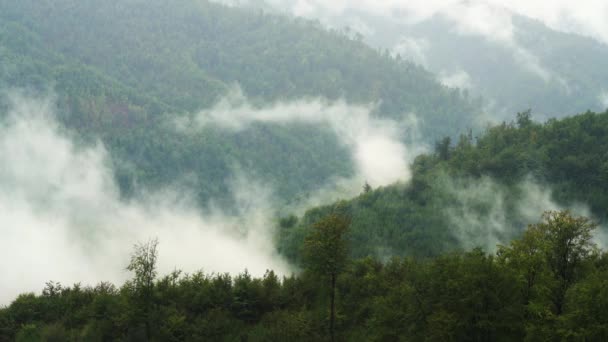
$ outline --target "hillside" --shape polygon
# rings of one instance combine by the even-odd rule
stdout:
[[[0,0],[0,342],[86,341],[608,341],[608,45],[608,14],[599,3],[541,1],[532,3],[496,0],[436,1],[199,0]],[[601,41],[563,32],[585,33]]]
[[[429,5],[426,11],[413,4],[385,4],[387,8],[395,7],[394,11],[364,11],[359,8],[374,8],[370,5],[346,4],[334,8],[319,4],[311,5],[310,11],[302,11],[306,17],[320,20],[324,25],[348,32],[352,36],[359,36],[362,40],[380,50],[386,50],[393,54],[422,66],[435,74],[439,81],[449,86],[468,90],[470,94],[483,97],[492,121],[497,122],[510,118],[516,112],[532,109],[534,117],[540,120],[571,115],[589,110],[602,111],[608,107],[608,46],[603,42],[575,34],[553,30],[541,22],[512,12],[496,2],[472,1]],[[276,11],[297,12],[295,3],[287,0],[270,1]],[[241,5],[255,6],[253,2],[240,1]]]
[[[453,145],[447,139],[437,144],[434,153],[420,156],[414,161],[412,182],[405,184],[397,184],[362,193],[357,198],[339,203],[352,215],[352,254],[356,257],[374,256],[379,258],[401,255],[424,257],[438,255],[446,251],[467,250],[478,247],[493,251],[497,244],[506,243],[517,237],[527,225],[538,220],[541,212],[548,210],[567,209],[595,218],[604,224],[608,217],[608,162],[608,113],[588,113],[540,124],[531,121],[528,113],[521,113],[516,122],[502,124],[491,128],[477,138],[465,134]],[[331,211],[334,205],[310,209],[302,218],[286,217],[280,221],[279,249],[292,260],[300,261],[299,247],[310,226]]]
[[[179,4],[161,0],[147,1],[125,0],[118,3],[61,0],[57,1],[0,1],[0,18],[2,23],[3,59],[0,83],[9,88],[32,88],[41,93],[50,88],[57,94],[58,116],[66,126],[79,132],[88,140],[100,137],[111,153],[122,189],[126,194],[139,186],[167,185],[193,174],[198,178],[200,199],[222,197],[227,191],[226,179],[235,165],[247,166],[255,176],[276,185],[280,197],[287,198],[316,188],[334,176],[347,176],[353,172],[350,157],[330,133],[317,125],[254,125],[241,132],[235,133],[208,128],[188,137],[168,127],[174,118],[210,107],[238,83],[247,98],[258,105],[305,98],[342,99],[351,104],[379,103],[374,115],[399,120],[413,112],[419,119],[421,134],[428,142],[471,126],[480,107],[456,91],[441,87],[428,72],[411,64],[397,61],[339,33],[327,31],[311,22],[227,7],[202,1],[186,1]]]

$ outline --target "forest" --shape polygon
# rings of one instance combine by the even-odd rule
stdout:
[[[510,17],[507,36],[489,37],[464,32],[454,17],[437,15],[412,23],[399,20],[399,11],[349,14],[378,29],[366,36],[352,28],[281,12],[271,6],[235,0],[119,0],[0,0],[0,260],[0,341],[608,341],[608,109],[608,87],[605,65],[608,46],[596,39],[564,31],[518,14]],[[442,78],[442,65],[466,66],[483,89],[453,86]],[[434,54],[426,64],[388,46],[413,40]]]
[[[608,254],[597,247],[592,238],[596,224],[586,218],[574,216],[566,211],[544,213],[542,221],[530,225],[519,238],[489,254],[480,249],[448,253],[433,258],[395,257],[384,263],[372,257],[353,259],[348,257],[350,217],[344,207],[339,205],[312,226],[302,247],[305,255],[301,274],[280,277],[270,270],[261,278],[252,277],[246,270],[240,275],[172,272],[166,275],[158,275],[155,267],[157,258],[162,258],[162,241],[152,240],[135,246],[127,268],[134,276],[121,287],[104,281],[94,286],[71,285],[48,282],[41,294],[22,294],[9,306],[0,310],[0,338],[4,341],[203,341],[483,341],[544,340],[600,341],[608,338]]]
[[[152,0],[143,5],[139,0],[121,0],[118,4],[93,1],[0,1],[0,38],[3,62],[0,68],[0,86],[26,89],[30,93],[45,95],[48,90],[56,94],[59,120],[67,127],[77,132],[86,143],[100,138],[110,151],[116,168],[116,177],[125,196],[131,195],[138,185],[151,187],[167,185],[193,172],[199,179],[198,194],[202,204],[213,198],[227,203],[228,186],[223,178],[235,163],[244,167],[251,165],[257,175],[278,185],[278,194],[286,200],[315,189],[334,175],[352,175],[352,161],[344,149],[324,127],[301,125],[255,125],[237,135],[208,127],[188,135],[181,134],[171,127],[174,119],[212,106],[237,84],[254,105],[261,107],[282,101],[322,98],[326,101],[344,100],[354,104],[379,103],[373,115],[400,121],[408,112],[424,117],[419,133],[427,141],[447,135],[456,135],[475,124],[473,119],[481,110],[480,100],[470,98],[462,91],[441,86],[429,72],[410,62],[393,58],[337,31],[328,31],[313,22],[226,7],[207,1],[185,1],[176,6],[169,0]]]
[[[353,219],[351,228],[352,256],[358,258],[372,255],[381,258],[385,255],[428,257],[465,248],[481,247],[492,251],[496,243],[518,237],[527,223],[536,221],[542,211],[552,208],[577,208],[581,202],[588,206],[580,213],[592,216],[602,224],[606,224],[608,203],[608,112],[598,113],[589,112],[563,119],[554,119],[542,124],[533,122],[528,111],[518,114],[512,122],[490,127],[480,137],[473,137],[471,132],[462,134],[454,144],[449,137],[438,140],[432,153],[419,155],[414,161],[412,180],[406,184],[397,184],[375,189],[368,188],[357,197],[342,203],[351,213]],[[332,205],[310,208],[302,217],[287,215],[278,221],[278,249],[292,260],[297,261],[301,256],[298,249],[310,225],[331,211]],[[541,199],[543,192],[551,197],[550,204]],[[491,240],[486,237],[494,227],[498,229]],[[500,214],[499,224],[494,223],[496,214]],[[465,220],[467,215],[474,216],[475,220]],[[464,230],[464,237],[459,229]]]

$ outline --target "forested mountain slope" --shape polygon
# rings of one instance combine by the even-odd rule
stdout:
[[[324,25],[348,31],[351,36],[359,35],[363,41],[379,49],[386,50],[405,59],[423,66],[434,73],[441,82],[454,87],[467,88],[472,94],[481,95],[491,108],[491,118],[499,122],[518,111],[532,109],[537,119],[566,116],[588,110],[603,111],[608,107],[608,45],[604,42],[576,34],[557,31],[534,19],[512,12],[507,4],[503,5],[489,1],[477,1],[429,4],[426,10],[418,10],[425,7],[405,2],[377,5],[378,11],[368,10],[374,6],[347,2],[340,6],[326,6],[321,3],[311,4],[306,11],[294,1],[286,0],[267,1],[269,8],[320,20]],[[243,6],[258,6],[259,2],[218,0]]]
[[[606,223],[608,210],[608,112],[600,113],[589,112],[561,120],[553,119],[542,125],[530,120],[530,113],[519,113],[517,122],[492,127],[474,141],[473,135],[465,134],[453,145],[446,139],[436,144],[435,153],[418,156],[413,165],[413,180],[406,184],[398,184],[364,192],[356,198],[341,203],[352,216],[352,254],[358,257],[370,255],[382,257],[396,255],[430,256],[456,249],[467,249],[477,247],[493,250],[498,243],[505,243],[518,236],[526,225],[537,220],[543,211],[565,208],[593,217]],[[334,205],[310,209],[302,218],[284,217],[280,222],[279,249],[293,260],[299,260],[299,247],[310,225],[328,213]]]
[[[531,109],[539,119],[561,117],[588,110],[602,111],[608,107],[608,64],[608,46],[593,39],[577,35],[554,31],[537,21],[510,13],[513,33],[509,41],[496,37],[464,32],[457,23],[438,15],[414,25],[410,25],[362,16],[369,19],[370,26],[376,28],[375,34],[366,37],[366,41],[380,48],[387,48],[406,59],[419,63],[436,74],[444,83],[459,87],[468,88],[471,93],[483,96],[487,103],[492,106],[492,115],[496,118],[504,119],[516,112]]]
[[[500,111],[503,119],[516,112],[531,109],[539,119],[545,119],[570,115],[588,110],[601,111],[607,109],[606,94],[608,87],[608,46],[598,41],[577,35],[554,31],[537,21],[514,14],[512,18],[513,32],[512,41],[505,42],[487,37],[458,33],[456,26],[440,18],[434,18],[413,28],[410,35],[403,35],[412,39],[422,39],[429,44],[426,53],[427,60],[426,67],[436,73],[448,83],[464,72],[469,77],[467,82],[472,93],[482,95],[489,102],[493,102],[494,111]]]
[[[606,50],[592,41],[553,33],[531,21],[514,19],[529,34],[498,44],[450,32],[451,23],[438,17],[409,27],[405,37],[396,22],[376,23],[391,47],[418,44],[435,36],[426,66],[454,62],[447,74],[434,75],[406,59],[369,47],[361,35],[326,29],[320,23],[270,13],[263,7],[228,7],[205,0],[0,0],[0,260],[0,342],[9,341],[496,341],[608,340],[608,112],[586,112],[569,118],[534,121],[534,111],[519,112],[514,120],[480,130],[480,119],[499,117],[481,111],[484,102],[459,89],[442,86],[466,63],[470,77],[508,111],[522,106],[562,115],[588,104],[602,92]],[[324,206],[340,186],[362,191],[358,196]],[[525,57],[538,57],[542,65],[521,66]],[[590,52],[581,57],[571,49]]]
[[[80,132],[86,141],[100,137],[112,155],[123,192],[127,193],[139,185],[165,185],[193,174],[199,181],[199,197],[204,200],[227,193],[226,176],[231,174],[234,165],[252,165],[250,171],[265,181],[272,181],[283,198],[317,187],[332,176],[347,176],[353,171],[350,157],[329,131],[317,125],[254,125],[237,134],[208,127],[188,136],[176,131],[170,123],[178,116],[212,106],[235,84],[240,85],[247,97],[257,105],[306,98],[342,99],[357,104],[379,103],[375,115],[399,120],[412,112],[420,119],[422,136],[429,141],[445,135],[452,135],[472,125],[480,106],[456,91],[440,86],[431,74],[411,64],[397,61],[341,34],[324,30],[312,22],[227,7],[202,1],[173,2],[160,0],[149,1],[125,0],[117,2],[79,1],[4,1],[0,3],[0,40],[2,44],[0,83],[6,88],[53,89],[57,96],[57,115],[66,126]]]

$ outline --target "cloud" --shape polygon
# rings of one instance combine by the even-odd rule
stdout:
[[[445,175],[439,178],[440,187],[447,192],[450,200],[444,203],[445,211],[454,235],[460,242],[462,247],[466,249],[481,247],[490,252],[495,251],[498,244],[504,244],[517,237],[517,233],[526,226],[540,221],[542,213],[546,211],[569,210],[576,215],[591,217],[591,212],[585,205],[574,203],[567,206],[558,205],[553,199],[550,188],[540,184],[530,177],[521,182],[513,189],[498,183],[489,177],[485,176],[478,179],[454,178]],[[599,228],[595,237],[597,242],[602,242],[604,230]]]
[[[538,1],[520,0],[508,0],[510,1],[491,0],[492,3],[504,6],[516,13],[540,20],[546,25],[556,30],[564,32],[574,33],[594,38],[604,43],[608,43],[608,2],[601,0],[582,0],[578,1],[562,0],[542,0]]]
[[[356,0],[325,1],[317,0],[266,0],[268,5],[292,15],[319,20],[327,26],[336,27],[349,23],[365,36],[369,38],[375,34],[384,34],[371,24],[371,18],[375,17],[402,27],[423,22],[435,16],[439,16],[451,22],[456,33],[468,36],[478,36],[503,46],[510,51],[513,59],[523,68],[546,82],[556,81],[568,90],[562,77],[543,64],[541,59],[522,46],[517,41],[517,28],[513,22],[513,15],[518,14],[539,20],[557,31],[571,32],[591,36],[608,44],[608,5],[601,2],[589,0],[582,3],[563,0],[553,1],[545,0],[537,1],[517,0],[513,1],[495,0],[464,1],[460,0],[391,0],[384,1]],[[399,53],[428,68],[424,57],[425,46],[410,38],[405,39],[384,48],[395,48],[394,53]]]
[[[19,293],[40,290],[46,281],[53,280],[68,284],[76,282],[91,284],[104,280],[121,282],[130,277],[125,268],[134,244],[155,236],[159,238],[159,269],[162,274],[177,268],[192,272],[203,268],[207,272],[240,272],[247,268],[251,273],[261,275],[269,268],[284,274],[290,272],[290,268],[274,251],[271,228],[274,215],[271,209],[272,195],[264,185],[237,175],[233,182],[233,191],[238,210],[238,215],[229,215],[215,208],[198,209],[190,195],[169,189],[152,191],[135,199],[122,200],[113,178],[112,166],[102,143],[85,147],[77,146],[66,132],[55,121],[52,113],[53,101],[36,101],[12,96],[12,110],[0,123],[0,261],[0,303],[7,303]]]
[[[411,61],[424,67],[428,68],[427,54],[429,51],[430,44],[427,40],[423,38],[403,37],[396,45],[392,47],[392,51],[394,55],[398,54],[405,59]]]
[[[181,129],[199,129],[208,125],[214,125],[220,128],[235,131],[243,130],[255,123],[285,125],[302,123],[313,124],[330,128],[344,145],[350,149],[357,173],[354,178],[362,183],[366,180],[374,186],[381,186],[390,184],[400,180],[408,180],[411,175],[408,163],[425,148],[415,143],[417,139],[417,118],[412,114],[407,115],[400,121],[375,117],[372,113],[375,106],[352,106],[343,101],[329,102],[319,99],[304,100],[289,102],[281,102],[261,107],[255,107],[248,101],[239,89],[235,88],[231,93],[221,100],[212,108],[202,111],[190,119],[177,123]],[[408,145],[405,141],[413,143]]]
[[[439,81],[444,85],[448,87],[454,88],[469,89],[473,89],[473,82],[469,74],[462,70],[453,73],[449,73],[443,72],[439,74]]]
[[[559,80],[559,76],[554,74],[543,66],[539,58],[519,44],[516,39],[516,35],[517,29],[513,23],[513,12],[497,4],[493,4],[488,2],[474,1],[458,2],[444,8],[440,8],[437,13],[453,22],[458,33],[462,35],[466,35],[479,36],[502,45],[510,50],[515,61],[521,66],[544,81],[549,83],[554,77]]]
[[[601,105],[608,109],[608,91],[602,91],[598,97],[598,99]]]
[[[456,0],[387,0],[383,1],[365,0],[336,0],[332,1],[314,0],[266,0],[267,4],[299,16],[320,19],[332,16],[342,16],[346,13],[353,10],[384,17],[388,19],[394,18],[411,22],[418,22],[429,18],[437,14],[445,14],[460,22],[462,29],[493,36],[505,38],[512,34],[512,26],[506,10],[535,19],[556,30],[584,35],[608,43],[608,2],[601,0],[582,0],[578,1],[564,0],[474,0],[470,1]],[[241,0],[240,3],[251,3],[247,0]]]

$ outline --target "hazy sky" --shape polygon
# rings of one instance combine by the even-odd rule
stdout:
[[[474,0],[467,1],[459,0],[336,0],[329,1],[323,0],[266,0],[270,4],[284,8],[298,16],[314,17],[338,16],[348,10],[358,10],[377,15],[420,20],[431,16],[437,13],[454,13],[454,9],[469,7],[479,9],[491,4],[496,10],[491,11],[477,10],[461,18],[469,24],[479,28],[492,27],[501,23],[503,18],[497,18],[496,15],[502,16],[500,8],[507,9],[526,16],[538,19],[554,29],[567,32],[573,32],[593,37],[608,44],[608,1],[604,0]]]

